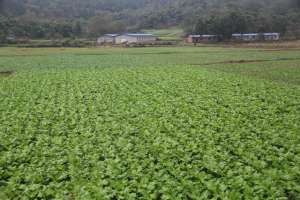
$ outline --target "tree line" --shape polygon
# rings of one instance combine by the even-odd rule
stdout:
[[[41,22],[29,21],[23,22],[25,21],[17,20],[12,18],[8,18],[0,17],[0,41],[4,41],[5,39],[10,37],[19,38],[42,38],[44,39],[59,38],[80,37],[82,32],[81,25],[75,22]]]
[[[12,35],[16,37],[39,38],[61,38],[84,37],[95,37],[99,35],[107,33],[137,31],[145,29],[153,29],[166,28],[175,26],[183,28],[187,34],[193,33],[198,34],[223,34],[225,39],[235,32],[241,33],[246,32],[278,32],[287,37],[296,38],[300,38],[300,0],[87,0],[83,1],[79,0],[58,0],[54,1],[48,0],[0,0],[0,40],[4,40],[8,36]]]
[[[281,35],[288,37],[296,38],[300,38],[300,25],[299,20],[300,16],[299,14],[287,15],[278,15],[262,16],[240,11],[231,11],[229,12],[216,14],[212,14],[206,17],[199,18],[193,26],[187,27],[187,32],[194,34],[210,34],[222,36],[222,39],[230,39],[233,33],[261,33],[274,32],[281,33]]]

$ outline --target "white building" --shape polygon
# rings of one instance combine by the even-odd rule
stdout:
[[[238,33],[236,34],[232,34],[232,38],[233,40],[246,41],[256,41],[261,40],[272,41],[276,41],[280,39],[280,34],[278,33],[252,33],[242,34]]]
[[[120,35],[118,34],[106,34],[102,36],[97,39],[97,44],[114,44],[116,41],[116,37]]]
[[[264,33],[264,40],[274,41],[278,41],[280,38],[280,33]]]
[[[257,33],[248,33],[246,34],[232,34],[232,39],[236,40],[249,41],[254,41],[259,40],[259,34]]]
[[[115,38],[115,43],[118,44],[123,44],[140,43],[147,43],[156,41],[157,39],[154,35],[150,34],[138,33],[130,33],[126,34],[120,35]]]
[[[190,35],[186,38],[186,42],[190,43],[194,43],[209,42],[214,42],[218,41],[218,36],[216,35]]]

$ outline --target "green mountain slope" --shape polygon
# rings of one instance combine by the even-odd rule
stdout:
[[[80,23],[83,32],[88,32],[88,26],[95,16],[100,16],[100,18],[105,18],[106,21],[97,20],[96,24],[112,25],[118,26],[122,25],[124,31],[147,29],[165,29],[171,27],[183,27],[187,32],[191,32],[199,20],[214,16],[222,17],[228,13],[238,11],[244,15],[250,27],[254,22],[255,28],[250,28],[253,32],[260,29],[256,27],[266,27],[266,30],[274,30],[274,26],[280,26],[281,24],[292,23],[294,27],[300,24],[300,0],[84,0],[86,1],[78,0],[0,0],[0,16],[9,17],[23,24],[34,23],[60,23],[73,24],[69,29],[77,23]],[[283,28],[282,32],[287,31]]]

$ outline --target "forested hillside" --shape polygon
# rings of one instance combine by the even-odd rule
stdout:
[[[228,34],[232,32],[258,32],[262,31],[267,32],[275,31],[293,37],[300,37],[300,0],[84,0],[4,0],[0,0],[0,10],[1,14],[0,23],[0,38],[11,34],[21,37],[44,38],[94,36],[109,32],[136,31],[147,28],[164,28],[174,26],[181,27],[185,29],[187,33],[223,33]]]

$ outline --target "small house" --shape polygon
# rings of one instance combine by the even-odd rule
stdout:
[[[265,33],[263,34],[264,36],[264,40],[269,41],[278,41],[280,38],[280,33]]]
[[[101,45],[104,44],[115,44],[116,40],[116,37],[120,35],[118,34],[106,34],[102,36],[97,39],[97,44]]]
[[[278,33],[249,33],[245,34],[235,33],[237,34],[232,34],[232,39],[238,41],[257,41],[261,40],[272,41],[276,41],[280,39],[280,34]]]
[[[201,42],[201,35],[190,35],[186,38],[186,42],[189,43],[197,43]]]
[[[255,41],[259,40],[260,36],[260,34],[256,33],[249,33],[245,34],[235,33],[237,34],[232,34],[232,39],[238,41]]]
[[[202,41],[217,41],[218,40],[218,36],[216,35],[202,35],[201,38],[202,36]]]
[[[186,38],[186,42],[189,43],[199,43],[201,38],[201,35],[190,35]]]
[[[156,41],[157,39],[154,35],[150,34],[140,33],[128,33],[126,34],[120,35],[116,37],[115,43],[118,44],[124,44],[141,43],[147,43]]]
[[[231,36],[232,40],[238,41],[242,41],[243,39],[243,34],[236,33],[231,35],[233,36],[232,37]]]
[[[186,40],[187,43],[193,43],[208,42],[213,42],[218,41],[218,36],[216,35],[189,35]]]

